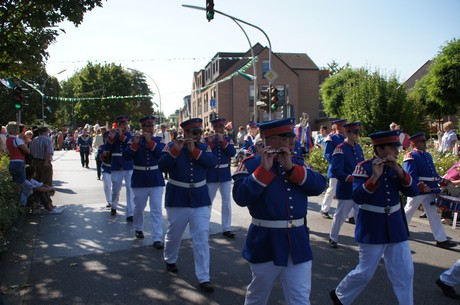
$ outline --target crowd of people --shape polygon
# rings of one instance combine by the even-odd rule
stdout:
[[[95,152],[98,179],[102,179],[106,203],[112,217],[120,214],[119,198],[124,179],[126,190],[126,222],[133,222],[133,238],[144,238],[144,211],[148,201],[150,209],[152,247],[163,251],[165,270],[175,274],[179,272],[178,261],[182,235],[188,224],[192,242],[195,272],[199,288],[204,292],[215,291],[210,276],[209,225],[212,205],[218,190],[222,200],[222,235],[233,240],[231,195],[238,206],[246,207],[252,218],[242,255],[249,263],[253,277],[247,288],[245,304],[267,304],[272,289],[277,280],[282,282],[286,304],[310,304],[312,257],[307,220],[308,197],[326,193],[320,210],[323,218],[332,220],[328,243],[332,249],[338,248],[339,232],[346,219],[356,224],[355,239],[359,246],[359,264],[329,293],[333,304],[352,304],[369,282],[382,258],[399,304],[413,305],[413,282],[414,270],[408,238],[410,220],[420,204],[426,212],[437,247],[448,249],[458,245],[447,238],[434,202],[439,194],[460,183],[460,166],[457,162],[443,178],[437,173],[431,156],[426,150],[426,138],[424,132],[410,136],[403,133],[400,126],[392,122],[389,130],[369,134],[375,155],[366,161],[359,140],[363,123],[343,119],[334,121],[329,135],[325,125],[321,127],[316,139],[308,138],[304,115],[300,126],[291,118],[239,127],[237,135],[223,117],[211,121],[212,129],[204,129],[201,118],[193,118],[181,123],[177,131],[173,128],[168,131],[166,125],[157,126],[155,117],[147,116],[139,120],[140,130],[131,130],[128,115],[119,115],[111,126],[86,126],[72,133],[51,132],[46,126],[33,130],[23,130],[13,121],[7,125],[6,146],[10,155],[10,171],[13,178],[23,189],[21,201],[35,208],[40,204],[52,214],[63,211],[50,200],[55,191],[52,185],[52,161],[54,149],[75,149],[80,152],[82,168],[88,168],[90,152]],[[460,283],[460,259],[435,282],[447,297],[460,298],[453,287]],[[304,154],[310,143],[322,150],[329,165],[327,178],[312,169],[305,163]],[[456,135],[448,121],[444,126],[444,134],[440,134],[439,151],[456,153]],[[162,229],[162,205],[163,201],[168,223],[166,233]],[[337,199],[337,207],[332,217],[329,213],[333,198]],[[397,157],[405,150],[404,164],[398,164]],[[232,158],[238,161],[238,168],[231,173]],[[401,202],[400,193],[408,197],[406,206]],[[300,134],[308,139],[299,139]]]

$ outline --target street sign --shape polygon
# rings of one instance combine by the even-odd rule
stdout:
[[[216,107],[216,100],[215,99],[211,99],[210,102],[210,107],[213,107],[211,108]]]
[[[264,78],[270,82],[272,82],[278,78],[278,74],[273,70],[270,70],[265,73]]]

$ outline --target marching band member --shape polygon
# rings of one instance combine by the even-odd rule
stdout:
[[[207,178],[206,178],[208,186],[211,202],[213,202],[219,188],[222,200],[221,218],[223,233],[224,236],[230,238],[234,238],[236,234],[231,231],[231,172],[230,168],[231,158],[235,155],[236,150],[232,139],[224,135],[224,131],[226,120],[223,118],[219,118],[211,121],[215,134],[204,139],[204,142],[211,148],[212,152],[217,158],[217,163],[216,167],[208,171]]]
[[[166,145],[159,161],[160,171],[169,173],[168,182],[166,186],[165,205],[169,224],[165,238],[164,260],[168,271],[174,273],[178,273],[177,263],[182,235],[188,224],[192,239],[195,267],[195,273],[199,283],[199,288],[205,292],[213,292],[214,288],[210,281],[210,253],[208,240],[211,211],[211,202],[206,181],[207,172],[216,166],[217,162],[216,158],[209,147],[200,141],[202,133],[202,119],[194,118],[181,123],[185,138],[178,138]]]
[[[163,249],[162,237],[163,233],[162,226],[162,201],[165,183],[163,176],[158,167],[158,161],[165,146],[160,136],[153,136],[155,117],[151,116],[147,116],[140,120],[142,132],[135,132],[132,143],[124,152],[126,160],[133,160],[133,170],[131,186],[134,197],[134,223],[135,237],[143,239],[144,235],[143,231],[144,219],[143,215],[148,199],[149,203],[152,232],[152,244],[155,249]]]
[[[110,131],[106,148],[111,154],[111,168],[112,188],[111,215],[116,215],[117,213],[118,202],[123,180],[125,181],[126,193],[126,221],[133,222],[133,197],[131,187],[131,180],[133,169],[133,160],[127,160],[123,154],[126,149],[131,143],[132,134],[129,131],[128,122],[129,116],[121,115],[116,118],[117,123],[117,127],[110,129]]]
[[[434,204],[437,195],[441,192],[439,184],[448,184],[445,180],[438,175],[431,155],[426,150],[426,139],[424,133],[419,133],[408,138],[415,149],[405,155],[404,162],[404,169],[410,174],[417,184],[419,192],[417,196],[408,197],[405,209],[408,223],[410,223],[412,217],[420,205],[422,205],[426,214],[433,234],[436,241],[436,246],[443,248],[452,248],[458,244],[448,240],[436,208]]]
[[[290,118],[262,123],[259,126],[266,145],[258,155],[246,158],[234,174],[233,198],[238,205],[247,207],[252,218],[242,256],[249,262],[252,273],[252,280],[247,289],[245,304],[267,304],[270,293],[275,282],[279,277],[283,285],[286,304],[310,304],[312,253],[309,240],[309,230],[306,223],[306,217],[308,205],[308,196],[316,196],[322,193],[326,187],[326,179],[321,175],[308,168],[302,158],[293,157],[291,152],[294,148],[294,118]]]
[[[413,305],[413,280],[414,270],[408,238],[408,231],[399,196],[400,191],[407,196],[415,196],[417,192],[416,184],[412,178],[397,162],[397,157],[399,153],[399,130],[373,133],[369,135],[374,149],[374,157],[357,165],[353,175],[353,200],[360,206],[356,222],[355,240],[359,245],[359,265],[348,274],[330,294],[334,305],[351,305],[370,281],[380,261],[383,256],[388,276],[393,286],[393,290],[400,305]]]

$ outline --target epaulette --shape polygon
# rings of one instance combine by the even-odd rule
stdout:
[[[355,169],[352,175],[358,177],[365,177],[363,178],[369,177],[368,173],[367,172],[364,168],[363,165],[368,162],[370,162],[373,160],[371,159],[367,160],[366,160],[359,163],[358,164],[355,168]]]
[[[342,143],[336,147],[333,153],[333,155],[339,154],[343,154],[343,150],[341,149],[341,145]]]
[[[407,153],[406,154],[404,157],[403,162],[411,160],[415,160],[414,159],[412,155],[412,151]]]

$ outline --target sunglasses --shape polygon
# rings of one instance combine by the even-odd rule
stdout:
[[[155,125],[151,124],[143,124],[142,127],[152,127]]]

